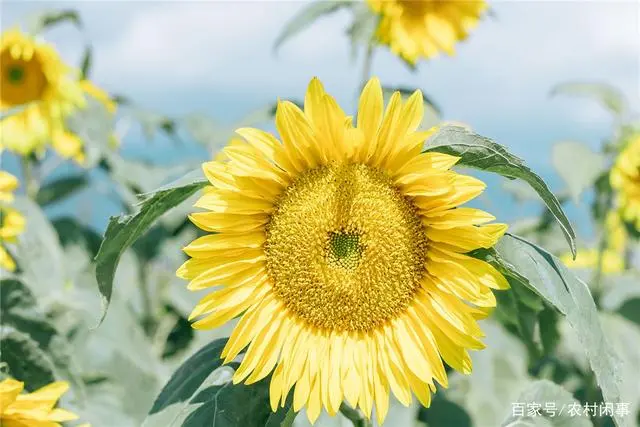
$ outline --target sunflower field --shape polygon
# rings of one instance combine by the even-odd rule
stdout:
[[[92,426],[97,427],[396,427],[640,427],[640,229],[640,42],[621,35],[638,33],[640,6],[636,3],[495,2],[480,0],[396,0],[248,1],[214,0],[206,2],[2,2],[0,56],[0,427]]]

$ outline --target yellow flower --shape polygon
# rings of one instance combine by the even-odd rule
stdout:
[[[634,225],[636,230],[640,231],[640,135],[637,135],[620,154],[611,172],[610,178],[612,187],[617,190],[617,194],[622,216],[624,220]]]
[[[8,114],[0,123],[1,145],[12,151],[24,156],[34,152],[42,152],[48,143],[63,157],[82,161],[82,142],[66,128],[65,120],[73,113],[86,105],[85,93],[92,96],[105,105],[112,113],[115,108],[114,104],[102,90],[85,80],[78,81],[79,72],[64,63],[53,46],[15,29],[3,32],[0,47],[0,112]]]
[[[487,8],[486,2],[482,0],[366,0],[374,11],[381,16],[377,32],[377,36],[380,42],[389,46],[392,51],[413,65],[421,58],[432,58],[442,51],[450,55],[454,54],[454,45],[467,37],[470,30],[476,26],[482,14]]]
[[[195,205],[207,211],[190,215],[194,224],[211,233],[192,242],[184,250],[191,258],[177,271],[178,276],[190,280],[189,290],[212,289],[191,312],[195,328],[215,328],[237,316],[241,316],[222,354],[227,364],[249,346],[232,380],[251,384],[272,373],[270,391],[272,410],[283,404],[294,385],[293,406],[296,411],[306,406],[309,419],[315,422],[323,406],[333,416],[344,399],[370,417],[374,403],[379,422],[386,418],[390,391],[407,406],[415,393],[421,403],[428,407],[436,381],[446,387],[447,379],[443,362],[464,373],[471,372],[471,360],[466,349],[483,349],[482,333],[476,321],[497,303],[492,290],[508,288],[505,278],[491,266],[464,253],[493,246],[507,228],[502,224],[482,225],[495,218],[480,210],[457,207],[479,195],[486,186],[481,181],[449,170],[460,159],[439,153],[422,153],[423,144],[432,131],[417,131],[423,116],[422,94],[418,91],[403,103],[399,92],[394,94],[384,112],[381,85],[377,79],[370,80],[361,94],[356,128],[331,96],[326,93],[318,79],[312,79],[306,94],[304,112],[289,101],[278,102],[275,122],[282,142],[264,131],[245,127],[236,131],[245,141],[233,140],[218,160],[202,165],[211,185]]]
[[[13,193],[18,187],[19,183],[16,177],[5,171],[0,170],[0,202],[8,203],[12,202],[14,197]]]
[[[0,206],[0,267],[11,272],[15,270],[15,263],[5,247],[6,243],[15,243],[16,237],[24,231],[25,221],[23,215],[16,210],[5,206]]]
[[[624,254],[627,242],[627,231],[618,212],[614,211],[610,211],[607,215],[605,221],[605,231],[607,234],[607,241],[609,249],[620,254]]]
[[[574,261],[571,254],[568,253],[561,256],[561,261],[568,267],[574,269],[593,269],[597,267],[599,260],[599,253],[597,249],[582,249],[578,251],[576,259]],[[621,254],[611,249],[605,249],[602,262],[602,272],[606,274],[612,274],[620,272],[624,270],[624,259]]]
[[[25,383],[12,379],[6,379],[0,383],[0,424],[4,427],[61,427],[63,422],[78,419],[77,415],[66,410],[54,407],[60,398],[69,388],[68,383],[63,381],[54,382],[31,393],[22,393]]]

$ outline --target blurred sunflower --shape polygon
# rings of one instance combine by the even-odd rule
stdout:
[[[472,370],[467,349],[483,349],[482,332],[477,323],[497,303],[492,290],[508,288],[505,278],[491,266],[464,253],[493,246],[508,228],[502,224],[486,224],[495,218],[480,210],[457,207],[482,193],[485,183],[449,170],[459,158],[439,153],[422,153],[423,143],[433,131],[417,131],[423,116],[423,96],[418,90],[404,104],[396,91],[385,110],[380,82],[375,78],[369,81],[361,94],[356,128],[317,78],[310,83],[302,110],[289,101],[278,102],[275,122],[282,141],[259,129],[243,128],[236,131],[246,141],[234,140],[223,150],[223,158],[202,165],[211,185],[195,206],[208,210],[189,217],[198,227],[213,233],[197,239],[183,249],[191,257],[176,273],[189,281],[189,290],[216,288],[199,302],[191,314],[195,328],[213,328],[242,315],[222,354],[227,364],[248,347],[233,382],[255,383],[273,372],[270,385],[271,408],[275,411],[295,385],[292,404],[296,411],[306,405],[308,417],[314,423],[323,407],[333,416],[344,399],[370,417],[375,403],[378,421],[383,422],[388,409],[390,391],[407,406],[414,393],[422,404],[428,407],[436,382],[448,386],[444,363],[466,374]]]
[[[48,142],[62,157],[72,158],[79,162],[83,161],[82,140],[66,128],[65,119],[74,112],[86,105],[85,95],[92,96],[105,105],[112,113],[115,109],[115,105],[105,92],[87,80],[79,80],[77,71],[65,64],[53,46],[15,29],[3,32],[0,44],[0,112],[8,114],[0,123],[1,145],[9,150],[24,156],[34,152],[42,152]]]
[[[18,211],[5,204],[13,201],[13,193],[18,186],[18,180],[12,175],[4,171],[0,171],[0,268],[10,271],[14,271],[16,266],[14,261],[6,249],[4,244],[15,242],[17,236],[24,231],[25,224],[25,219]]]
[[[640,135],[637,135],[620,154],[611,172],[610,178],[612,187],[616,190],[621,213],[623,220],[632,224],[636,230],[640,231]]]
[[[9,378],[0,382],[0,424],[4,427],[34,427],[38,426],[47,427],[61,427],[63,422],[78,419],[77,415],[63,409],[55,408],[56,403],[69,387],[68,383],[63,381],[54,382],[31,393],[23,393],[24,383],[13,379]]]
[[[411,64],[415,65],[420,58],[432,58],[442,51],[450,55],[454,55],[454,47],[457,42],[466,39],[470,30],[476,26],[482,15],[488,8],[487,3],[482,0],[366,0],[370,6],[380,17],[379,25],[377,29],[377,37],[380,42],[389,46],[392,51]]]
[[[620,272],[625,269],[625,254],[627,238],[627,234],[620,217],[616,211],[610,211],[607,215],[604,226],[607,239],[607,245],[602,255],[602,272],[605,274],[612,274]],[[582,249],[577,252],[575,261],[571,253],[566,253],[560,257],[561,261],[568,267],[574,269],[595,269],[600,261],[599,249]]]

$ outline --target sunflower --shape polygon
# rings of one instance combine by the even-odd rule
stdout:
[[[222,353],[225,363],[232,361],[248,346],[233,382],[255,383],[272,373],[270,385],[271,408],[275,411],[293,388],[294,411],[306,406],[309,419],[314,423],[323,407],[333,416],[344,399],[369,417],[375,404],[377,418],[381,423],[387,413],[390,390],[406,406],[411,402],[413,392],[422,404],[428,407],[436,381],[446,387],[447,377],[443,362],[466,374],[472,370],[467,349],[483,349],[482,333],[476,321],[497,303],[491,289],[507,289],[507,281],[490,265],[465,254],[470,251],[493,246],[506,230],[506,224],[486,224],[495,218],[480,210],[457,207],[479,195],[486,186],[481,181],[449,170],[460,159],[439,153],[422,153],[423,143],[432,131],[417,131],[423,116],[423,99],[419,90],[403,103],[399,92],[394,94],[384,112],[380,81],[372,78],[362,91],[356,127],[315,77],[307,89],[303,111],[291,102],[279,101],[275,121],[282,142],[264,131],[245,127],[236,131],[245,141],[234,140],[223,151],[224,158],[202,165],[211,185],[195,205],[206,210],[189,216],[198,227],[212,233],[197,239],[183,249],[191,258],[180,267],[177,276],[190,280],[189,290],[216,288],[199,302],[191,314],[195,328],[211,329],[241,315]]]
[[[640,135],[637,135],[620,154],[611,172],[610,179],[612,187],[616,190],[622,216],[624,220],[634,226],[636,230],[640,231]]]
[[[19,187],[19,183],[16,177],[9,173],[5,171],[0,170],[0,203],[10,203],[14,200],[13,192]]]
[[[9,378],[0,382],[0,424],[4,427],[27,427],[32,426],[61,427],[63,422],[78,419],[76,415],[66,410],[54,407],[60,398],[69,388],[68,383],[63,381],[54,382],[31,393],[23,393],[24,383],[13,379]]]
[[[607,244],[602,254],[602,272],[606,274],[612,274],[622,272],[625,268],[625,254],[627,239],[627,234],[620,217],[616,211],[610,211],[605,218],[604,231],[607,237]],[[600,257],[599,250],[586,248],[578,251],[576,258],[574,259],[572,253],[566,253],[560,257],[561,261],[568,267],[574,269],[593,269],[597,267],[600,262]]]
[[[17,236],[24,230],[25,220],[23,216],[16,210],[5,204],[12,202],[14,197],[13,193],[18,186],[18,180],[12,175],[4,171],[0,171],[0,268],[10,271],[14,271],[16,266],[14,261],[8,252],[5,247],[5,243],[11,243],[15,242]]]
[[[42,152],[48,142],[61,156],[83,162],[82,142],[79,137],[67,129],[65,121],[71,114],[86,105],[85,95],[93,96],[111,111],[116,107],[104,92],[86,80],[79,80],[77,71],[65,64],[53,46],[15,29],[3,32],[0,47],[0,112],[8,114],[0,123],[1,145],[12,151],[24,156],[34,152]]]
[[[380,19],[376,34],[378,39],[381,43],[389,46],[391,50],[409,63],[414,65],[421,58],[432,58],[442,51],[450,55],[454,55],[454,45],[467,37],[470,30],[475,27],[488,6],[484,0],[366,0],[373,11],[379,15]]]

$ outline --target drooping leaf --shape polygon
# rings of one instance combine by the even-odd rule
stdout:
[[[552,153],[552,162],[557,172],[565,182],[569,190],[569,193],[575,203],[578,203],[580,195],[587,189],[591,187],[599,176],[605,171],[606,159],[603,155],[593,151],[587,146],[581,143],[569,141],[565,141],[554,145]]]
[[[620,91],[608,84],[598,83],[572,82],[574,83],[563,83],[556,86],[551,90],[551,96],[562,95],[566,95],[587,97],[593,99],[616,115],[621,116],[627,112],[628,107],[626,99]]]
[[[580,343],[585,353],[606,401],[612,403],[627,402],[628,398],[622,394],[619,361],[608,342],[599,319],[595,304],[587,286],[567,269],[561,261],[538,246],[519,237],[507,234],[496,244],[496,249],[504,263],[512,270],[517,271],[526,278],[529,285],[550,304],[560,311],[566,318]],[[616,416],[617,426],[627,426],[628,419]]]
[[[145,198],[140,204],[138,212],[130,215],[122,215],[118,217],[111,217],[96,259],[96,277],[102,298],[102,311],[98,324],[103,320],[111,298],[114,275],[120,258],[124,251],[130,246],[156,222],[161,216],[181,203],[207,184],[200,171],[195,171],[186,175],[182,178],[153,192],[145,194]]]
[[[286,24],[274,43],[273,50],[277,51],[283,43],[302,31],[312,24],[321,17],[335,12],[343,8],[351,7],[355,3],[351,0],[330,0],[328,1],[319,1],[311,2],[301,10]]]
[[[502,423],[502,427],[532,427],[536,426],[561,427],[592,427],[593,425],[588,416],[584,415],[584,409],[576,399],[566,390],[560,386],[548,380],[539,380],[530,384],[520,395],[517,399],[512,401],[511,415]]]
[[[20,280],[13,278],[8,278],[0,281],[0,325],[4,328],[10,327],[29,338],[33,342],[28,344],[26,340],[18,339],[30,348],[35,346],[42,354],[39,358],[44,357],[52,367],[52,372],[56,372],[62,377],[71,382],[74,388],[74,393],[81,396],[83,391],[83,385],[69,351],[69,344],[64,336],[60,334],[50,320],[40,309],[33,295],[29,290]],[[24,365],[28,371],[28,366]]]
[[[561,205],[542,178],[525,165],[523,160],[508,152],[506,148],[494,142],[490,139],[481,136],[461,127],[455,126],[444,126],[427,141],[426,151],[436,151],[460,157],[459,165],[496,173],[511,179],[519,178],[528,183],[538,194],[559,224],[574,256],[576,251],[575,233]]]
[[[248,427],[279,426],[289,411],[289,404],[275,413],[272,413],[269,402],[269,387],[267,379],[251,385],[233,385],[231,381],[233,370],[237,365],[222,366],[221,352],[226,344],[227,339],[218,339],[208,344],[188,359],[171,377],[154,403],[143,427],[176,427],[181,426],[198,427],[204,425],[215,427],[227,427],[244,426]]]
[[[80,175],[68,176],[56,179],[44,184],[39,190],[36,196],[36,200],[39,205],[44,206],[61,201],[84,188],[88,183],[87,175],[81,174]]]

